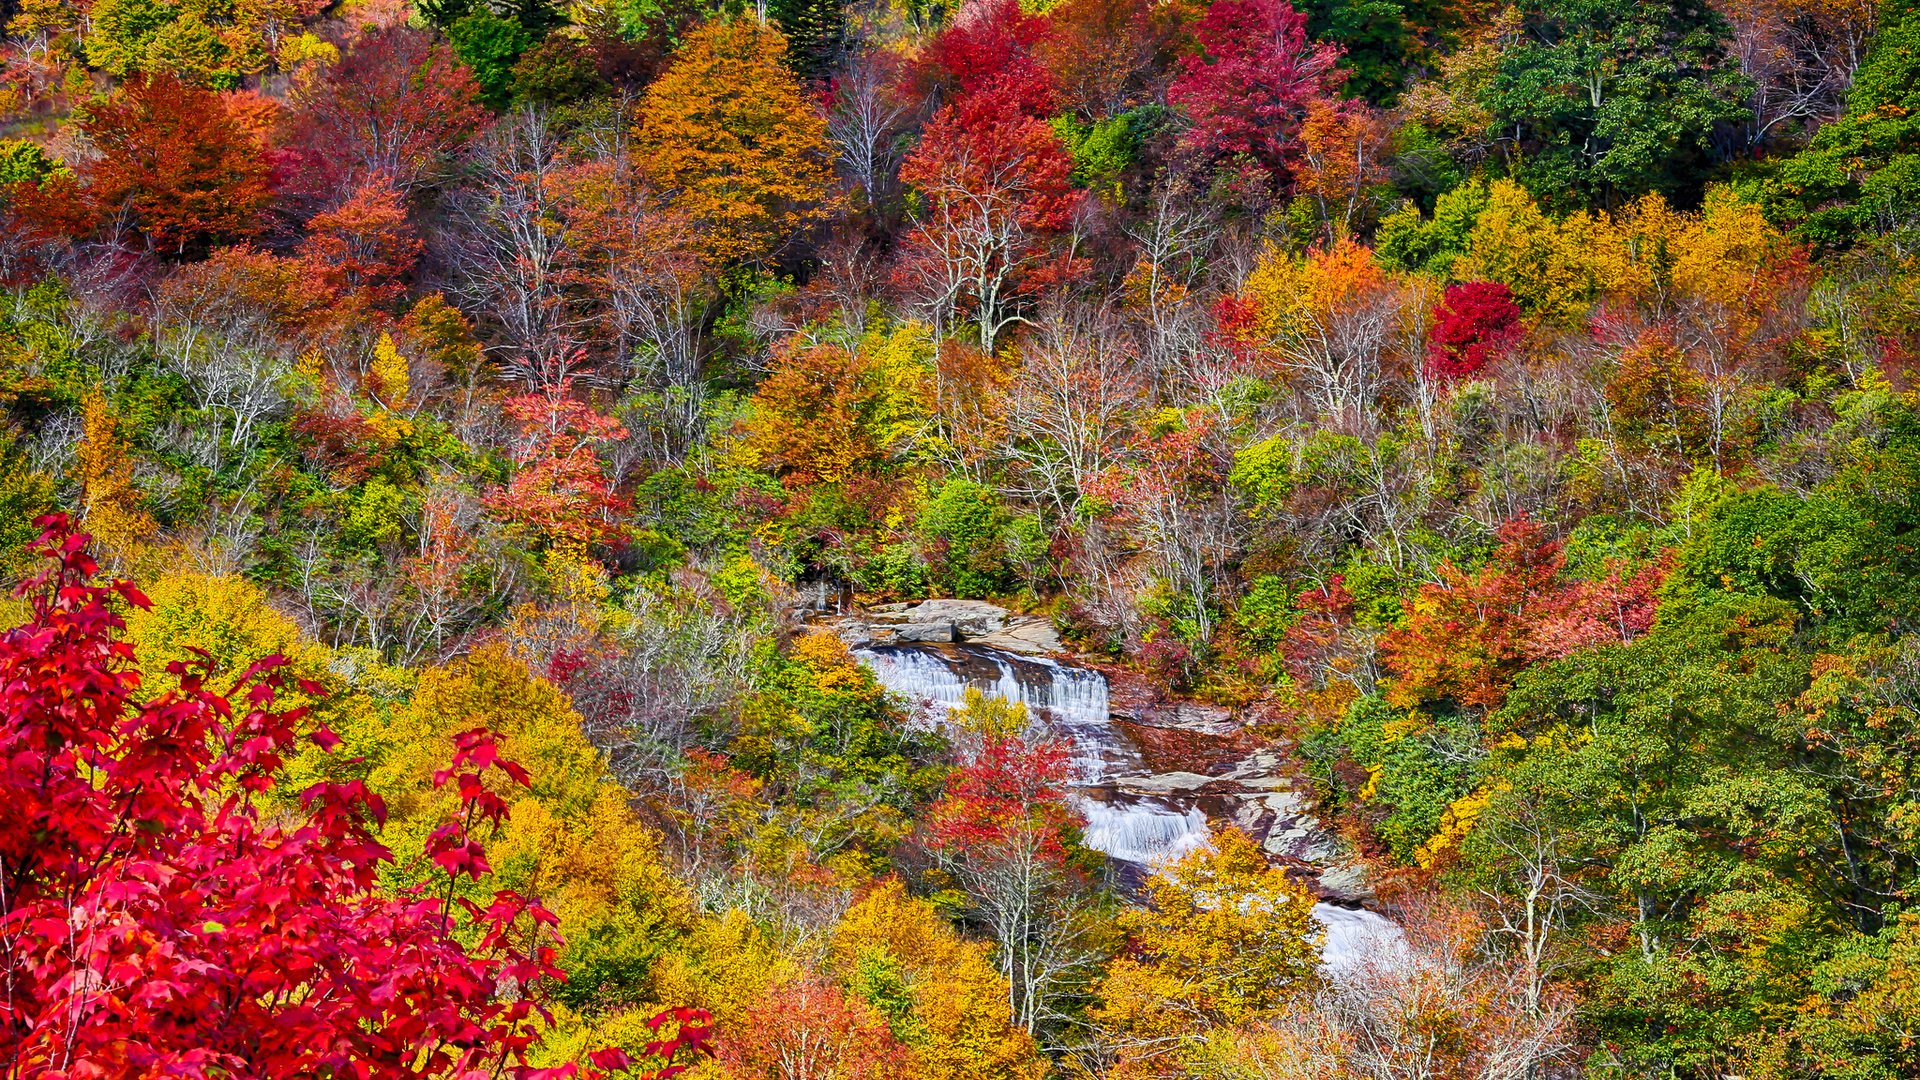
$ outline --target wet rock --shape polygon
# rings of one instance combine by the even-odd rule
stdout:
[[[850,649],[862,648],[876,641],[873,627],[866,622],[854,619],[838,619],[822,623]]]
[[[1136,886],[1151,866],[1204,844],[1210,829],[1231,824],[1255,839],[1276,863],[1310,881],[1325,869],[1330,878],[1316,887],[1323,897],[1347,904],[1365,898],[1363,877],[1343,866],[1347,859],[1338,837],[1317,818],[1309,784],[1298,772],[1289,743],[1248,729],[1232,710],[1170,698],[1138,688],[1146,682],[1136,677],[1122,708],[1110,700],[1110,688],[1123,687],[1128,676],[1074,661],[987,645],[993,636],[970,638],[958,619],[922,619],[923,603],[864,618],[872,643],[856,653],[884,683],[915,706],[916,723],[940,723],[971,689],[1026,703],[1035,721],[1070,744],[1073,799],[1087,818],[1086,843],[1116,859],[1123,879]],[[1005,637],[1032,617],[1009,616],[996,635]],[[907,636],[930,631],[933,641],[915,644]]]
[[[1355,903],[1373,898],[1374,892],[1368,883],[1366,867],[1357,863],[1345,863],[1326,867],[1318,874],[1317,885],[1322,897],[1336,902]]]
[[[1141,726],[1170,728],[1222,736],[1233,735],[1244,727],[1231,708],[1172,698],[1156,682],[1136,672],[1102,666],[1101,670],[1109,680],[1111,705],[1114,717]]]

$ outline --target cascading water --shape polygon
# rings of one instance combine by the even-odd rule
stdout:
[[[1150,775],[1140,752],[1113,727],[1106,678],[1096,670],[1061,664],[1050,658],[1016,657],[990,649],[962,646],[884,646],[855,650],[883,685],[917,704],[922,722],[941,723],[949,710],[963,706],[967,689],[1025,704],[1035,718],[1070,745],[1076,785],[1073,802],[1087,820],[1084,843],[1113,858],[1145,866],[1180,857],[1205,842],[1209,834],[1205,812],[1161,798],[1115,791],[1116,780]]]
[[[966,645],[885,645],[856,649],[853,654],[872,669],[883,686],[915,703],[917,721],[934,725],[945,722],[949,710],[963,707],[968,688],[1026,705],[1034,718],[1071,745],[1076,786],[1070,798],[1087,823],[1082,837],[1088,847],[1141,869],[1151,869],[1208,844],[1209,820],[1194,798],[1123,791],[1124,782],[1153,776],[1139,749],[1112,723],[1107,681],[1100,672],[1042,657],[1018,657],[992,649]],[[1327,929],[1323,963],[1333,973],[1401,945],[1399,928],[1377,914],[1320,903],[1313,914]]]
[[[1210,833],[1206,813],[1195,807],[1181,808],[1170,800],[1155,797],[1121,796],[1115,801],[1104,801],[1081,793],[1074,798],[1075,807],[1087,819],[1082,841],[1089,847],[1116,859],[1148,867],[1179,858],[1207,843]]]

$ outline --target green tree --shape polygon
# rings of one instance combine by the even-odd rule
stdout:
[[[1920,12],[1910,3],[1891,2],[1884,6],[1881,27],[1855,77],[1845,117],[1820,128],[1805,151],[1780,163],[1765,186],[1768,210],[1776,220],[1793,223],[1796,233],[1826,248],[1842,248],[1865,236],[1898,236],[1909,249],[1920,237]]]
[[[514,96],[519,101],[549,106],[568,105],[598,96],[607,90],[607,83],[598,70],[592,52],[576,41],[555,35],[526,51],[515,63],[511,76]]]
[[[788,42],[786,62],[795,75],[810,83],[823,83],[840,59],[847,40],[847,24],[844,0],[770,0],[767,6],[768,16],[786,37]]]
[[[933,585],[961,598],[982,598],[1006,588],[1011,578],[1006,562],[1004,537],[1010,518],[992,488],[957,476],[946,481],[926,503],[918,523]]]
[[[1805,987],[1806,959],[1839,909],[1828,883],[1849,823],[1816,769],[1802,766],[1804,728],[1784,706],[1807,687],[1811,659],[1795,648],[1796,613],[1777,599],[1725,595],[1627,646],[1608,647],[1535,668],[1521,677],[1495,724],[1506,729],[1491,762],[1496,796],[1465,844],[1469,864],[1483,874],[1499,869],[1509,855],[1500,840],[1530,827],[1555,836],[1559,865],[1580,868],[1579,884],[1593,896],[1581,931],[1613,946],[1574,957],[1589,984],[1588,1020],[1634,1069],[1653,1074],[1703,1078],[1721,1074],[1730,1048],[1763,1032],[1769,1015],[1785,1009]]]
[[[1350,73],[1343,91],[1377,104],[1391,104],[1399,95],[1408,73],[1422,51],[1417,22],[1432,27],[1431,19],[1446,15],[1437,5],[1409,4],[1401,0],[1305,0],[1297,7],[1308,15],[1308,31],[1315,39],[1339,44],[1344,50],[1340,65]],[[1415,7],[1434,7],[1433,11],[1409,11]]]
[[[1658,0],[1634,5],[1609,0],[1529,0],[1523,6],[1525,39],[1504,54],[1486,97],[1499,129],[1514,133],[1522,157],[1513,166],[1531,190],[1559,200],[1571,195],[1610,205],[1639,194],[1698,190],[1710,163],[1709,140],[1715,125],[1743,118],[1749,83],[1727,51],[1728,26],[1705,0]]]
[[[483,7],[466,14],[453,23],[448,32],[448,36],[460,61],[469,67],[486,103],[496,109],[503,108],[513,96],[515,65],[533,44],[533,36],[518,22],[500,17]]]

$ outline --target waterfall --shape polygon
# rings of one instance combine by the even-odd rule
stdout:
[[[997,662],[999,677],[991,682],[964,677],[946,657],[929,649],[896,647],[853,649],[853,655],[869,667],[884,687],[909,699],[925,719],[943,720],[947,710],[963,707],[966,689],[977,688],[985,695],[1026,702],[1026,691],[1009,663]],[[986,652],[988,658],[997,658],[997,654]]]
[[[977,645],[878,645],[853,650],[885,688],[912,701],[917,722],[933,724],[945,723],[948,711],[963,706],[967,689],[1027,705],[1035,721],[1070,744],[1076,785],[1070,803],[1085,820],[1083,844],[1119,862],[1150,870],[1211,844],[1208,816],[1192,799],[1123,791],[1115,781],[1152,775],[1141,753],[1111,720],[1107,680],[1096,670],[1063,664],[1051,658],[1019,657]],[[1395,963],[1408,952],[1400,927],[1374,912],[1318,903],[1311,914],[1326,930],[1321,966],[1332,978],[1377,962]]]
[[[985,694],[1024,704],[1037,714],[1043,712],[1058,722],[1104,724],[1109,720],[1108,683],[1098,671],[1064,665],[1050,658],[1017,657],[991,649],[964,646],[953,658],[933,649],[899,646],[880,646],[854,650],[854,656],[869,665],[883,685],[923,706],[940,709],[935,719],[944,718],[944,710],[960,707],[969,686]]]
[[[1325,936],[1322,954],[1322,969],[1334,977],[1373,964],[1399,965],[1410,961],[1411,953],[1404,934],[1399,926],[1383,916],[1371,911],[1346,908],[1326,903],[1317,903],[1311,914],[1324,928]]]
[[[1147,797],[1108,802],[1079,795],[1073,803],[1087,821],[1082,840],[1089,847],[1113,858],[1153,868],[1175,860],[1208,844],[1210,833],[1207,817],[1198,807],[1180,808],[1163,799]]]
[[[1027,705],[1033,717],[1057,737],[1068,740],[1076,782],[1085,785],[1098,785],[1126,775],[1144,775],[1146,771],[1137,751],[1112,729],[1106,678],[1096,670],[1062,664],[1050,658],[1015,657],[995,650],[970,646],[950,647],[881,646],[854,650],[855,657],[867,664],[884,687],[913,701],[921,722],[944,722],[948,710],[962,707],[967,689]]]

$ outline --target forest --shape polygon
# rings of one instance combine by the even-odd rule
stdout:
[[[1896,1080],[1920,1074],[1920,661],[1920,4],[1912,0],[723,0],[719,0],[3,0],[0,13],[0,633],[0,1079],[666,1080]]]

